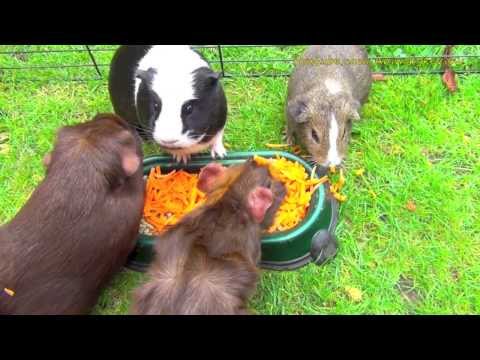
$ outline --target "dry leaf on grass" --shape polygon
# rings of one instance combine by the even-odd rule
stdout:
[[[417,207],[416,206],[415,202],[413,200],[409,200],[406,205],[406,209],[411,212],[415,212]]]
[[[446,87],[447,87],[448,91],[453,92],[457,91],[458,87],[456,82],[455,73],[452,69],[448,68],[449,69],[446,69],[442,77],[442,80]]]
[[[361,301],[363,297],[362,291],[360,289],[353,287],[345,287],[345,290],[348,296],[352,301],[357,302]]]
[[[372,80],[375,81],[386,81],[386,78],[384,74],[380,73],[376,73],[372,74]]]

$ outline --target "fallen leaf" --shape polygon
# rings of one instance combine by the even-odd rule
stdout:
[[[376,73],[372,74],[372,80],[375,81],[386,81],[386,78],[384,74],[380,73]]]
[[[373,197],[372,198],[376,199],[377,198],[377,194],[372,190],[369,190],[369,194]]]
[[[456,82],[455,73],[452,69],[448,68],[447,68],[444,73],[442,77],[443,82],[447,88],[450,92],[454,92],[457,91],[458,87]]]
[[[416,206],[415,202],[413,200],[409,200],[406,205],[407,210],[411,212],[415,212],[417,207]]]
[[[228,143],[224,143],[225,148],[231,149],[231,145]]]
[[[351,287],[345,287],[345,290],[350,299],[355,302],[358,302],[362,300],[363,295],[361,290],[357,288]]]

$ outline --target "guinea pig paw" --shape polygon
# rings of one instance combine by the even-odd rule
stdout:
[[[173,154],[173,159],[174,157],[175,162],[180,163],[183,161],[183,156],[180,154]]]
[[[188,164],[186,163],[191,159],[191,155],[189,153],[188,155],[184,155],[183,158],[183,160],[184,164]]]
[[[217,155],[219,156],[217,157],[224,158],[227,153],[227,152],[222,142],[214,144],[214,145],[211,150],[211,156],[214,160]]]
[[[189,154],[179,154],[175,155],[176,162],[179,163],[187,164],[191,157],[191,155]]]
[[[288,131],[285,131],[283,134],[282,138],[285,143],[290,146],[292,146],[294,145],[294,141],[292,133],[291,135]]]

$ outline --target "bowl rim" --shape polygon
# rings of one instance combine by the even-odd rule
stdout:
[[[314,168],[301,157],[286,151],[282,151],[261,150],[259,151],[249,151],[229,152],[225,158],[221,159],[212,159],[210,155],[204,154],[199,154],[193,155],[189,163],[185,165],[179,164],[172,162],[173,158],[169,155],[157,154],[145,156],[142,164],[144,175],[147,175],[151,168],[155,166],[160,165],[162,161],[167,161],[168,166],[173,167],[179,167],[188,170],[189,165],[205,166],[205,162],[217,162],[242,163],[254,155],[272,158],[278,156],[300,163],[306,169],[307,173],[311,174]],[[273,243],[290,241],[300,236],[307,231],[312,224],[317,221],[320,214],[323,210],[327,196],[325,186],[318,186],[311,198],[309,208],[304,219],[294,227],[288,230],[272,233],[262,234],[262,243]],[[156,235],[149,235],[139,231],[139,234],[145,241],[153,243]]]

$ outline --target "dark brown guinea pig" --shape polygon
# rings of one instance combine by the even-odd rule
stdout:
[[[277,211],[285,195],[284,185],[271,179],[268,169],[250,160],[245,163],[227,168],[215,163],[210,164],[200,171],[198,187],[207,193],[206,204],[192,212],[163,235],[157,238],[155,249],[155,259],[148,272],[149,280],[134,293],[133,314],[152,315],[207,315],[248,314],[247,302],[254,293],[258,279],[257,265],[261,255],[261,232],[270,226]]]
[[[87,314],[95,304],[101,291],[116,272],[121,269],[134,246],[141,218],[144,199],[144,184],[141,167],[143,155],[139,140],[122,119],[112,114],[99,114],[91,121],[74,126],[68,126],[59,130],[54,150],[45,157],[46,177],[35,190],[25,205],[11,222],[0,228],[0,287],[12,290],[12,297],[4,291],[0,293],[0,314]]]

